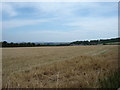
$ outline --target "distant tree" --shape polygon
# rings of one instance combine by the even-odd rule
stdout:
[[[2,47],[2,42],[0,42],[0,47]]]
[[[7,41],[3,41],[2,44],[7,44]]]
[[[3,41],[2,43],[2,47],[4,47],[8,46],[8,45],[7,41]]]

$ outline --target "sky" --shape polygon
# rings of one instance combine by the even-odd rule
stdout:
[[[116,2],[6,2],[2,3],[2,9],[0,9],[0,13],[2,13],[2,19],[0,19],[0,26],[2,23],[2,40],[4,40],[10,42],[42,42],[70,42],[79,40],[90,40],[99,39],[114,38],[118,37],[118,3]]]

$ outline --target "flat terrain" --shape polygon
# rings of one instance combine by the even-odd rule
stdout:
[[[96,87],[100,87],[99,82],[99,81],[102,77],[106,77],[110,75],[110,73],[115,71],[117,67],[118,59],[118,46],[116,45],[94,45],[92,46],[70,46],[50,47],[34,47],[4,48],[2,50],[2,55],[3,77],[3,87],[10,87],[14,88],[25,87],[50,88],[64,88],[79,87],[83,88]]]

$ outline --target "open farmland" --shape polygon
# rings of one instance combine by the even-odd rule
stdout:
[[[116,45],[95,45],[93,46],[71,46],[51,47],[32,47],[12,48],[3,48],[2,51],[2,57],[3,75],[3,87],[7,87],[18,88],[22,87],[25,88],[34,88],[32,87],[41,88],[75,88],[79,87],[84,88],[89,88],[100,87],[99,82],[100,79],[108,76],[117,69],[118,57],[118,46]]]

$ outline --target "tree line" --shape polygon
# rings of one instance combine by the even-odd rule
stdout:
[[[21,43],[12,43],[14,42],[9,43],[6,41],[2,41],[4,42],[0,42],[0,46],[3,47],[31,47],[44,46],[69,46],[69,43],[56,44],[46,43],[45,44],[41,43],[33,43],[29,42]]]
[[[120,42],[120,38],[114,38],[110,39],[106,39],[94,40],[87,41],[89,40],[83,41],[77,41],[69,43],[61,43],[57,44],[53,43],[52,44],[50,43],[44,43],[46,44],[40,43],[33,43],[29,42],[21,43],[15,43],[11,42],[9,43],[6,41],[0,42],[0,46],[3,47],[31,47],[44,46],[65,46],[78,45],[96,45],[101,44],[106,45],[107,43],[111,43],[112,41],[112,43],[116,42]]]
[[[109,43],[120,42],[120,38],[114,38],[110,39],[103,39],[97,40],[93,40],[87,41],[89,40],[83,41],[76,41],[69,44],[73,45],[96,45],[100,44],[107,45]]]

